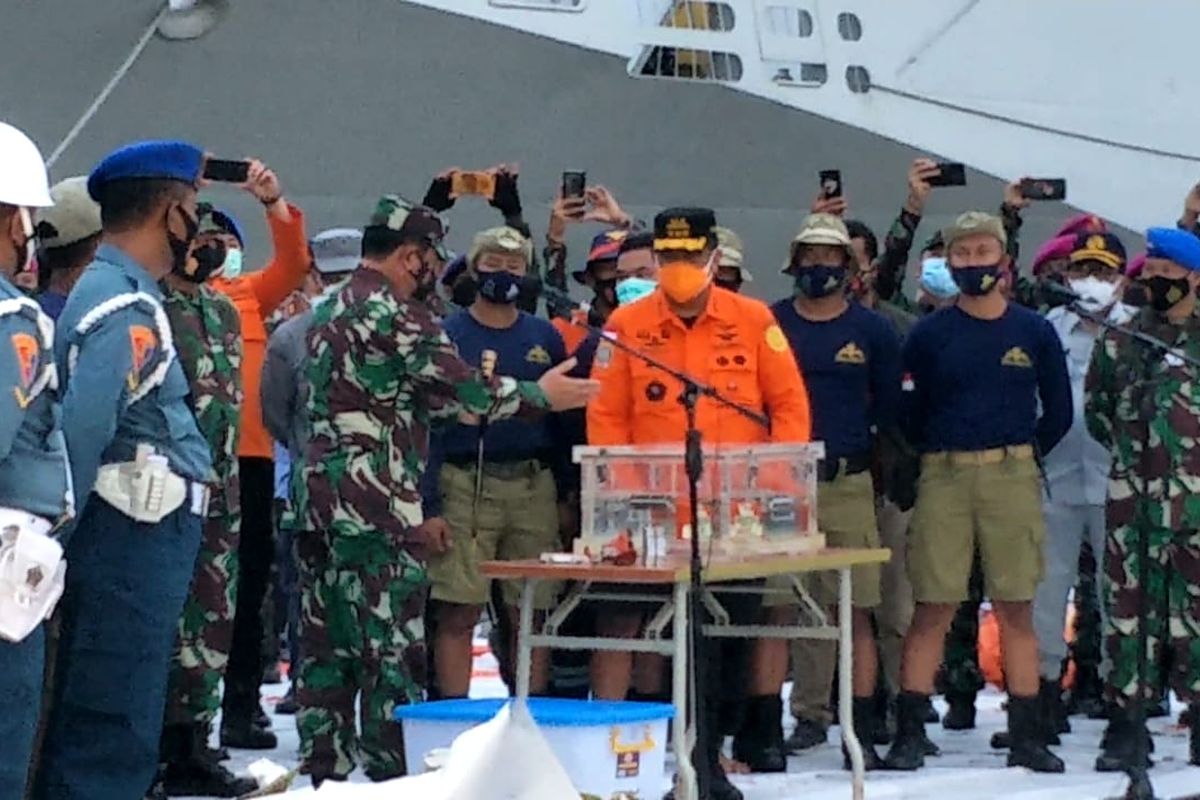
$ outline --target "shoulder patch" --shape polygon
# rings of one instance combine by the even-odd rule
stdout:
[[[10,338],[18,365],[19,375],[19,385],[15,386],[13,390],[19,407],[25,409],[33,398],[31,391],[39,366],[41,347],[36,338],[26,333],[15,333]]]
[[[788,348],[788,343],[785,335],[781,329],[777,324],[772,324],[766,329],[765,336],[765,341],[768,347],[773,351],[779,353],[785,352]]]
[[[143,370],[150,361],[158,347],[158,339],[154,331],[148,327],[141,325],[130,325],[129,331],[132,359],[132,365],[126,380],[130,390],[135,391],[141,383]]]

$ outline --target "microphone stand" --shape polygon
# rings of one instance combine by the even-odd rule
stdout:
[[[607,335],[597,326],[572,320],[571,324],[586,330],[600,339],[598,347],[607,346],[618,349],[679,381],[684,388],[678,398],[686,413],[685,453],[684,460],[689,493],[691,534],[690,548],[689,625],[691,676],[694,701],[695,742],[692,757],[697,779],[698,796],[706,800],[709,796],[710,780],[710,766],[697,763],[708,754],[698,752],[709,744],[706,689],[706,666],[700,658],[704,637],[701,615],[704,594],[700,539],[698,485],[703,473],[703,453],[701,433],[696,425],[696,411],[699,398],[703,396],[770,430],[770,419],[766,415],[730,400],[713,387],[700,382],[688,374],[666,364],[640,350]],[[565,301],[559,291],[545,291],[557,303]],[[578,306],[569,296],[564,299],[572,305]]]
[[[1122,800],[1156,800],[1146,763],[1149,757],[1146,724],[1146,689],[1148,665],[1148,600],[1147,595],[1149,548],[1148,537],[1144,531],[1138,538],[1136,551],[1138,560],[1137,578],[1139,589],[1136,673],[1136,696],[1133,703],[1133,722],[1135,726],[1135,740],[1134,755],[1126,770],[1130,782]],[[1175,357],[1195,369],[1200,369],[1200,361],[1151,335],[1115,324],[1104,317],[1082,309],[1077,300],[1068,306],[1073,312],[1115,334],[1127,337],[1149,351],[1142,362],[1139,383],[1139,397],[1143,415],[1148,421],[1155,410],[1155,399],[1152,391],[1154,356],[1160,353]],[[1148,440],[1140,456],[1141,479],[1138,483],[1139,507],[1143,508],[1149,500]]]

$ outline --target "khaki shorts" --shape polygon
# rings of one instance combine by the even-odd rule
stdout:
[[[907,551],[907,565],[916,603],[957,604],[966,601],[974,551],[978,545],[981,556],[986,595],[993,600],[1013,602],[1031,601],[1043,574],[1044,519],[1042,514],[1040,478],[1029,448],[1009,448],[1009,455],[987,450],[988,458],[975,454],[931,454],[923,457],[916,504],[911,522]]]
[[[839,475],[834,480],[818,483],[818,527],[825,536],[827,547],[846,548],[880,548],[873,483],[869,470],[851,475]],[[852,567],[852,603],[855,608],[869,609],[877,607],[881,601],[881,564]],[[803,574],[802,579],[807,590],[816,602],[824,607],[835,607],[838,596],[838,572],[825,571]],[[792,594],[768,593],[764,600],[764,606],[798,605],[798,598]],[[767,587],[771,589],[792,589],[792,584],[787,576],[768,578]]]
[[[556,489],[552,472],[537,461],[494,465],[492,474],[485,470],[477,512],[474,516],[475,537],[471,537],[475,488],[475,469],[444,464],[439,477],[444,515],[453,538],[447,552],[430,560],[428,567],[432,599],[467,605],[485,605],[490,599],[489,580],[480,574],[480,566],[484,561],[537,559],[544,552],[561,550]],[[560,587],[553,582],[537,582],[534,607],[544,610],[553,606]],[[520,582],[505,580],[503,587],[505,601],[516,606],[520,597]]]

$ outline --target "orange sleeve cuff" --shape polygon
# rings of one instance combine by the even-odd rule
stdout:
[[[268,214],[267,219],[273,241],[273,258],[264,268],[246,277],[258,302],[263,319],[268,316],[293,292],[302,286],[309,270],[308,244],[303,211],[288,203],[291,219],[286,222]]]

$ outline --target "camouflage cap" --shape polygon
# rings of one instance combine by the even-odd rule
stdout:
[[[430,208],[416,204],[396,194],[382,196],[377,203],[368,223],[367,227],[386,228],[395,232],[405,239],[420,241],[432,246],[442,260],[449,260],[450,254],[443,241],[448,229],[441,217]]]
[[[825,245],[843,247],[852,260],[854,255],[849,233],[843,220],[838,216],[827,213],[812,213],[805,217],[792,241],[788,260],[783,264],[782,271],[787,272],[791,269],[793,256],[801,245]]]
[[[88,194],[86,175],[64,179],[49,190],[54,206],[38,210],[36,232],[40,247],[47,249],[62,248],[76,243],[100,233],[102,229],[100,207]]]
[[[952,224],[943,229],[942,236],[947,250],[951,247],[956,240],[967,236],[983,234],[996,238],[1003,246],[1007,247],[1007,236],[1004,229],[1003,223],[999,217],[985,212],[975,211],[968,211],[958,216]]]
[[[487,229],[476,234],[468,251],[467,262],[470,267],[474,268],[480,255],[484,253],[517,254],[523,256],[527,268],[532,263],[533,247],[532,242],[517,230],[508,226],[500,226],[493,228]]]
[[[733,267],[738,269],[743,281],[749,282],[753,280],[750,272],[744,265],[744,244],[740,237],[732,230],[721,226],[716,226],[713,230],[716,235],[718,244],[718,267]]]
[[[210,203],[200,201],[197,205],[198,227],[197,235],[210,234],[228,234],[234,236],[244,248],[244,234],[239,224],[231,214],[215,207]]]

